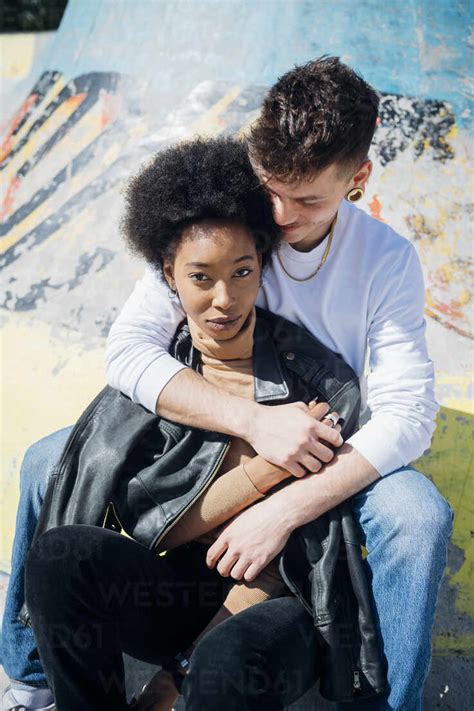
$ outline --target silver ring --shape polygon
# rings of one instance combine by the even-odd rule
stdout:
[[[338,423],[339,421],[339,417],[333,414],[328,414],[324,416],[323,420],[329,420],[333,423],[331,427],[335,427]]]

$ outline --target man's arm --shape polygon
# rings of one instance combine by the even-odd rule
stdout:
[[[110,386],[124,393],[134,401],[139,403],[154,413],[158,395],[174,375],[186,367],[174,359],[168,352],[170,344],[178,326],[185,316],[178,300],[169,298],[166,285],[156,270],[147,267],[142,278],[136,284],[134,289],[111,328],[107,341],[105,360],[107,379]]]
[[[335,454],[324,442],[336,447],[342,445],[342,438],[338,431],[331,429],[309,415],[308,406],[301,402],[269,407],[224,392],[188,368],[175,375],[162,392],[156,406],[156,412],[167,419],[201,428],[237,436],[249,442],[258,454],[270,462],[285,469],[295,476],[303,476],[307,470],[317,473],[321,468],[321,462],[328,463]]]
[[[378,297],[373,299],[372,310],[368,315],[369,374],[367,382],[368,390],[368,405],[371,411],[371,419],[347,441],[363,455],[382,476],[407,465],[422,454],[429,446],[435,427],[435,418],[438,408],[434,392],[434,366],[428,355],[425,338],[424,301],[424,287],[420,261],[413,246],[407,241],[397,260],[386,269],[381,269],[374,287]]]
[[[336,447],[342,444],[340,434],[312,418],[308,413],[308,408],[302,403],[268,407],[225,393],[176,360],[167,352],[177,327],[184,315],[178,300],[169,298],[165,284],[156,272],[148,268],[132,293],[110,331],[106,352],[106,365],[108,381],[111,386],[122,391],[134,401],[168,419],[184,424],[240,437],[248,441],[259,454],[272,463],[286,469],[295,476],[303,476],[306,470],[319,471],[322,462],[329,462],[334,453],[319,438]]]

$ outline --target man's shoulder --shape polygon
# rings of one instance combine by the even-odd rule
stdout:
[[[415,249],[407,238],[399,233],[389,225],[381,220],[371,216],[364,210],[354,205],[345,204],[344,208],[347,213],[347,218],[345,222],[345,232],[347,237],[366,243],[368,249],[373,250],[378,254],[406,254]]]

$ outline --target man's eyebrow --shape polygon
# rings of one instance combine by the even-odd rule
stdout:
[[[304,195],[302,196],[292,196],[291,199],[299,201],[306,200],[322,200],[326,198],[324,196],[316,195]],[[262,183],[262,186],[269,190],[271,192],[279,196],[279,195],[269,184],[268,186],[268,181],[264,183]]]
[[[254,259],[255,259],[253,255],[244,255],[234,260],[233,263],[239,263],[243,261],[250,260],[254,261]],[[211,266],[207,263],[201,262],[189,262],[184,265],[187,266],[202,267],[206,267]]]

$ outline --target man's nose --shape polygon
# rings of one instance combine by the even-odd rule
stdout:
[[[289,225],[296,222],[297,215],[291,200],[287,199],[283,199],[277,196],[272,196],[273,216],[276,223],[281,226]]]
[[[218,282],[215,286],[213,297],[213,306],[224,310],[228,310],[232,305],[234,298],[230,286],[223,282]]]

